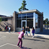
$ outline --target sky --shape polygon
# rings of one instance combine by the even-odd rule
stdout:
[[[21,4],[23,0],[0,0],[0,15],[12,16],[14,12],[15,11],[19,12],[19,10],[18,10],[21,6],[23,4]],[[40,11],[41,12],[43,12],[43,15],[44,19],[48,18],[49,20],[49,0],[26,0],[27,6],[26,4],[26,8],[28,8],[30,10],[36,9]]]

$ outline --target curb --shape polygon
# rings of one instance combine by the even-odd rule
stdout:
[[[40,38],[45,38],[49,39],[49,35],[37,34],[35,34],[35,37]]]

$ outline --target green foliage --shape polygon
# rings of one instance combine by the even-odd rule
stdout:
[[[0,16],[0,21],[1,23],[2,19]]]
[[[23,0],[22,6],[19,8],[19,11],[25,10],[29,10],[28,9],[24,7],[27,5],[25,0]]]
[[[49,21],[46,23],[49,24]]]
[[[47,19],[46,17],[45,22],[48,22],[48,18]]]
[[[43,22],[43,24],[49,24],[48,18],[46,18]]]

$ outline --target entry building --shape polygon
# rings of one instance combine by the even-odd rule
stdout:
[[[5,20],[5,18],[9,19],[5,22],[4,20],[5,25],[7,22],[8,24],[6,25],[10,24],[12,28],[12,31],[21,31],[22,27],[24,27],[29,26],[30,30],[33,26],[35,28],[36,32],[44,31],[43,30],[43,12],[41,12],[36,9],[34,10],[30,10],[18,12],[14,11],[13,16],[11,17],[4,17]],[[2,21],[2,23],[3,23],[3,22]]]
[[[14,11],[13,16],[13,30],[16,31],[21,31],[22,27],[29,26],[30,28],[34,27],[36,29],[36,33],[38,31],[43,31],[43,12],[41,12],[36,9],[34,10],[29,10],[25,11],[17,12]]]

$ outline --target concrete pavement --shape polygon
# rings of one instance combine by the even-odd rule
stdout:
[[[43,38],[36,38],[39,37],[38,34],[35,34],[35,38],[32,38],[31,36],[28,37],[27,36],[25,36],[25,39],[23,39],[23,48],[22,49],[49,49],[49,39],[47,39],[45,38],[43,39]],[[0,49],[20,49],[19,47],[17,47],[17,43],[18,43],[18,33],[11,32],[9,33],[9,32],[0,32]],[[41,35],[40,35],[41,36]],[[36,36],[37,36],[37,37]]]

